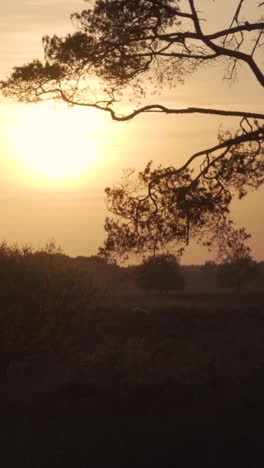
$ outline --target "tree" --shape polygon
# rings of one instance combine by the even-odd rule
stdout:
[[[234,289],[235,291],[240,292],[242,287],[247,284],[255,280],[258,272],[256,263],[251,256],[237,257],[231,258],[226,262],[218,265],[217,272],[217,276],[221,287],[226,288]]]
[[[157,290],[161,292],[167,292],[173,290],[180,290],[184,289],[184,279],[181,274],[179,264],[176,257],[172,255],[164,255],[151,256],[144,260],[143,263],[136,267],[134,272],[133,277],[138,287],[145,290]]]
[[[107,238],[101,253],[108,255],[149,252],[154,253],[176,244],[180,250],[193,238],[202,242],[222,241],[222,232],[233,234],[234,227],[229,218],[230,203],[236,194],[240,198],[246,195],[248,190],[256,189],[263,183],[264,161],[263,155],[264,129],[264,114],[253,111],[221,108],[215,109],[191,107],[181,109],[169,108],[161,103],[142,105],[126,114],[122,113],[122,106],[118,107],[122,96],[129,96],[133,101],[144,96],[151,83],[152,89],[162,90],[167,86],[173,86],[196,72],[220,61],[226,64],[225,79],[232,80],[237,72],[239,64],[244,64],[262,88],[264,84],[264,76],[261,66],[261,55],[264,46],[263,35],[264,24],[262,15],[264,3],[256,0],[250,2],[255,19],[243,18],[246,0],[236,0],[231,22],[225,28],[206,33],[198,7],[200,0],[94,0],[91,8],[71,15],[77,31],[62,38],[55,36],[43,38],[45,57],[43,63],[37,59],[21,67],[16,67],[10,77],[1,83],[1,89],[4,95],[13,97],[22,102],[38,102],[49,99],[66,102],[70,105],[92,107],[110,114],[114,121],[129,121],[140,114],[159,113],[176,115],[183,114],[219,115],[226,119],[230,117],[238,118],[237,132],[220,132],[216,145],[198,151],[186,160],[185,164],[180,167],[154,167],[150,164],[139,174],[128,172],[119,185],[106,189],[108,209],[114,215],[106,220],[105,226]],[[203,8],[207,8],[209,0],[202,2]]]
[[[218,266],[215,261],[206,261],[202,269],[202,277],[203,275],[205,281],[208,288],[212,290],[218,287],[217,274],[217,272]]]
[[[246,233],[244,229],[238,229],[230,240],[223,245],[221,252],[220,262],[217,266],[217,276],[221,287],[232,288],[239,292],[244,285],[253,281],[258,276],[258,270],[256,262],[252,258],[250,248],[245,243],[250,236]]]

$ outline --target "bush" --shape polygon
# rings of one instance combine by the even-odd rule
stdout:
[[[85,310],[87,305],[97,292],[88,271],[80,268],[75,260],[64,255],[54,242],[48,243],[44,249],[34,250],[30,247],[20,248],[16,245],[11,245],[3,241],[0,245],[0,350],[3,368],[4,360],[8,361],[21,353],[24,348],[43,341],[49,342],[60,338],[64,335],[70,333],[73,327]]]
[[[239,292],[244,285],[246,285],[255,280],[258,274],[258,270],[256,262],[252,259],[250,255],[246,255],[242,256],[234,256],[229,258],[224,262],[218,265],[217,270],[217,276],[221,287],[233,289]]]
[[[179,264],[177,258],[172,255],[165,255],[151,256],[135,269],[134,278],[137,286],[145,290],[158,290],[160,293],[174,290],[183,290],[185,286],[184,278],[181,273]]]

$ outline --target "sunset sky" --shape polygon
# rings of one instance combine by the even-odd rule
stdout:
[[[218,130],[221,124],[226,128],[235,126],[236,120],[224,121],[217,117],[148,115],[139,117],[130,123],[113,123],[108,115],[89,109],[69,108],[63,105],[21,105],[0,97],[0,203],[1,223],[0,240],[22,243],[31,243],[35,248],[43,245],[53,237],[68,255],[94,255],[104,239],[104,219],[106,215],[104,188],[112,185],[120,179],[123,170],[128,168],[143,169],[149,160],[166,165],[179,165],[194,152],[216,143]],[[37,57],[42,58],[42,36],[55,33],[62,35],[72,30],[69,17],[72,12],[79,11],[88,5],[81,0],[13,0],[1,3],[0,36],[0,79],[6,79],[13,66],[21,65]],[[222,81],[223,68],[219,66],[193,76],[183,85],[164,93],[162,97],[152,95],[151,102],[164,102],[169,106],[201,106],[263,111],[263,91],[261,87],[244,66],[239,68],[239,77],[232,85]],[[252,235],[251,243],[253,256],[258,260],[264,260],[263,238],[264,230],[263,203],[264,187],[241,200],[234,202],[232,214],[237,223],[246,227]],[[231,13],[236,1],[224,0],[213,3],[208,0],[200,0],[199,7],[209,6],[209,19],[220,27],[229,26],[231,19]],[[191,245],[183,259],[183,263],[200,263],[211,256],[200,248]],[[258,3],[252,0],[246,0],[247,14],[251,13],[252,5]]]

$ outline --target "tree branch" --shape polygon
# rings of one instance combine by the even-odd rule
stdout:
[[[232,117],[249,118],[261,120],[264,120],[264,114],[260,113],[243,111],[238,111],[219,109],[202,108],[198,107],[178,108],[180,109],[171,108],[158,104],[152,104],[141,107],[130,113],[126,115],[118,115],[111,107],[105,106],[107,107],[102,106],[97,103],[91,103],[79,102],[69,98],[61,89],[55,88],[48,91],[43,91],[43,92],[52,94],[56,93],[60,94],[62,99],[67,103],[74,106],[86,107],[90,107],[110,113],[111,117],[115,121],[123,122],[131,120],[137,116],[144,113],[160,113],[180,115],[193,114],[202,114],[218,116]]]
[[[264,128],[263,128],[247,133],[243,133],[243,134],[227,140],[209,148],[204,149],[197,152],[192,155],[183,165],[176,169],[174,168],[170,168],[170,174],[175,175],[179,174],[186,170],[196,159],[202,156],[208,156],[220,150],[224,149],[228,151],[231,147],[240,145],[241,143],[245,143],[249,142],[254,141],[258,142],[260,139],[264,140]],[[217,161],[215,159],[208,163],[207,168],[208,168]],[[219,156],[222,157],[226,154],[226,151]],[[152,182],[157,182],[158,178],[156,180]],[[164,174],[159,177],[164,177]],[[199,174],[202,175],[202,172]]]

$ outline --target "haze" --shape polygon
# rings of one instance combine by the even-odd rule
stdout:
[[[104,240],[103,224],[106,215],[104,188],[112,185],[120,179],[123,169],[131,168],[142,169],[150,159],[165,165],[178,165],[194,152],[216,142],[218,130],[222,120],[218,118],[204,118],[187,116],[171,117],[153,115],[140,117],[128,124],[112,123],[109,117],[97,111],[69,108],[59,105],[44,105],[26,106],[0,99],[0,147],[1,185],[0,194],[1,228],[0,240],[23,243],[31,243],[35,246],[43,245],[49,238],[55,238],[68,255],[93,255]],[[1,79],[6,78],[13,66],[21,65],[36,57],[42,57],[41,37],[46,34],[64,34],[72,30],[69,18],[70,13],[86,8],[84,2],[79,0],[14,0],[1,6],[0,43]],[[221,82],[221,68],[212,68],[209,73],[196,74],[186,83],[169,92],[166,101],[166,105],[222,107],[224,102],[227,107],[263,110],[263,94],[260,85],[251,77],[245,67],[240,69],[239,79],[232,84]],[[264,188],[249,194],[244,200],[233,203],[233,216],[239,225],[244,225],[252,235],[252,253],[256,260],[263,260],[263,211],[262,204]],[[199,247],[190,246],[183,259],[183,263],[201,263],[210,255]],[[222,15],[223,7],[211,17],[216,18],[221,26],[231,22]],[[232,9],[235,1],[223,0],[224,4]],[[152,100],[159,101],[159,96],[153,96]]]

